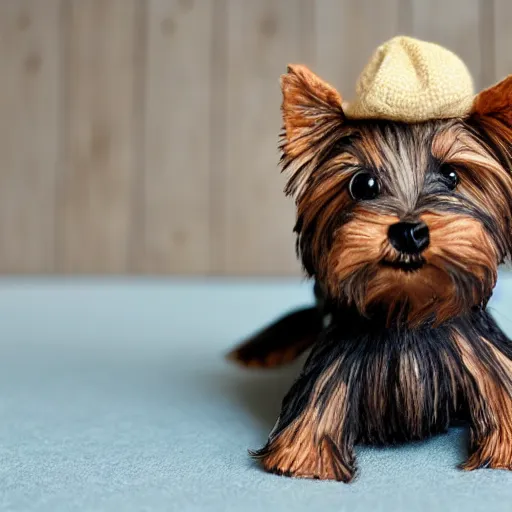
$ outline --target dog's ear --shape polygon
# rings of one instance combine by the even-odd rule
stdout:
[[[333,87],[321,79],[305,66],[301,65],[289,65],[287,73],[281,76],[282,102],[283,131],[280,147],[282,154],[282,168],[287,174],[289,180],[286,189],[287,194],[292,194],[297,199],[305,187],[306,183],[314,168],[315,163],[321,149],[339,134],[339,129],[344,121],[341,96]]]
[[[500,167],[492,166],[495,172],[487,174],[494,195],[500,190],[503,197],[501,202],[499,196],[495,196],[492,200],[498,205],[503,204],[501,217],[507,220],[505,230],[507,232],[505,245],[507,246],[506,254],[509,259],[512,255],[512,232],[510,228],[510,220],[512,216],[512,81],[512,74],[508,77],[491,87],[479,93],[474,100],[473,107],[469,122],[482,136],[485,143],[492,148],[494,157],[499,161]]]
[[[333,124],[342,122],[343,118],[342,101],[341,97],[335,89],[316,75],[305,66],[301,65],[289,65],[287,73],[281,76],[281,86],[283,97],[281,109],[283,118],[285,143],[283,149],[291,157],[299,155],[305,148],[321,138]]]
[[[473,113],[479,116],[489,116],[499,120],[508,127],[512,128],[512,75],[510,75],[498,83],[484,90],[477,95],[474,101],[473,108]]]

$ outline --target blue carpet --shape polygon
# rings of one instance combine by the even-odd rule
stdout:
[[[277,416],[280,402],[301,365],[274,371],[245,371],[225,363],[222,355],[240,339],[291,307],[312,302],[311,285],[295,280],[225,280],[87,279],[5,279],[0,282],[0,337],[2,349],[0,364],[0,511],[179,511],[209,510],[230,511],[328,510],[347,511],[512,511],[512,472],[487,470],[465,473],[455,467],[466,457],[466,431],[460,428],[427,441],[394,448],[358,448],[359,473],[353,484],[288,479],[264,473],[249,459],[246,449],[261,447]],[[503,274],[491,306],[499,323],[512,335],[512,276]]]

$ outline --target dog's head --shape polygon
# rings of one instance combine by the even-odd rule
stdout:
[[[286,192],[294,197],[297,205],[297,247],[305,270],[325,287],[331,299],[356,306],[362,314],[370,314],[372,310],[384,311],[389,320],[401,319],[415,325],[427,322],[441,323],[487,301],[496,282],[497,268],[512,252],[512,77],[476,96],[472,111],[467,117],[410,124],[387,121],[346,119],[339,93],[303,66],[291,66],[282,78],[284,131],[281,143],[283,169],[288,177]]]

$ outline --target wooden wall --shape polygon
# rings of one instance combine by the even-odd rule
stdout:
[[[0,273],[14,273],[293,274],[299,272],[294,253],[292,202],[282,195],[283,180],[278,171],[277,138],[280,126],[278,78],[289,62],[304,62],[351,97],[357,76],[375,47],[395,34],[404,33],[439,42],[458,52],[470,67],[479,88],[512,71],[512,1],[503,0],[0,0]]]

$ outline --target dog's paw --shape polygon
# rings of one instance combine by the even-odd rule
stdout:
[[[274,449],[267,449],[256,455],[260,460],[265,470],[275,474],[291,477],[341,481],[347,483],[354,478],[356,470],[353,456],[347,453],[344,457],[335,443],[326,435],[315,449],[303,450],[291,447],[281,447]]]
[[[466,471],[471,471],[479,469],[497,469],[512,470],[512,461],[507,459],[508,460],[501,460],[498,458],[491,457],[489,458],[482,458],[473,454],[469,459],[460,465],[460,468]]]
[[[468,459],[468,460],[460,465],[461,469],[468,471],[472,471],[478,469],[483,469],[487,468],[492,469],[499,469],[512,470],[512,447],[505,443],[490,442],[486,439],[479,447]]]

